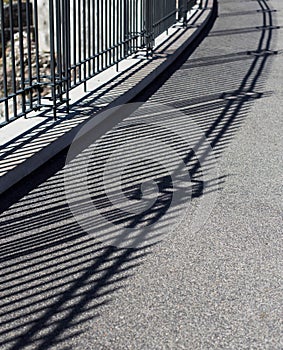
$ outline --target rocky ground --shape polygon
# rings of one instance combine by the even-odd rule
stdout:
[[[6,57],[7,86],[8,90],[8,95],[10,95],[14,92],[22,88],[22,68],[24,72],[23,76],[25,83],[25,88],[32,85],[31,81],[31,77],[37,77],[37,70],[38,68],[41,76],[46,76],[50,75],[50,53],[39,53],[38,65],[36,59],[36,47],[34,41],[31,41],[30,49],[28,45],[28,35],[25,30],[22,35],[23,37],[23,62],[21,68],[20,41],[20,34],[16,33],[14,36],[14,48],[13,50],[11,41],[7,42],[5,53]],[[0,123],[5,116],[5,104],[3,100],[0,104]],[[3,78],[0,82],[0,98],[4,97],[4,81]],[[13,99],[9,99],[8,102],[10,118],[12,116],[13,110]],[[41,94],[46,95],[49,91],[49,87],[47,87],[41,89]],[[31,89],[33,98],[37,96],[38,92],[38,88]],[[17,108],[20,109],[22,98],[17,98]],[[0,70],[3,71],[3,54],[0,60]],[[15,71],[15,81],[13,81],[13,71]]]

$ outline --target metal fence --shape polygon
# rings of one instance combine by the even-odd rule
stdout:
[[[46,108],[53,112],[55,117],[59,106],[64,105],[68,108],[70,90],[78,85],[83,84],[96,75],[142,49],[146,49],[149,55],[152,51],[155,39],[178,20],[186,24],[188,10],[197,2],[193,0],[64,0],[51,0],[45,1],[46,8],[43,14],[39,0],[0,0],[0,69],[4,75],[0,82],[0,126],[22,116],[26,117],[30,112]],[[42,23],[47,25],[47,31],[45,35],[45,48],[41,41],[42,31],[40,27]]]

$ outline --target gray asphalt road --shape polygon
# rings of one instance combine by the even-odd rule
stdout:
[[[283,41],[282,29],[275,26],[283,26],[283,5],[280,0],[262,1],[244,1],[220,0],[218,17],[210,33],[188,59],[181,57],[172,76],[164,74],[141,99],[147,99],[145,105],[87,149],[77,160],[63,168],[66,154],[62,153],[39,171],[9,192],[9,198],[1,198],[1,244],[0,249],[1,271],[0,349],[250,349],[282,349],[282,183]],[[85,181],[83,165],[89,154],[88,183],[95,210],[87,206],[82,188]],[[71,178],[68,197],[79,220],[74,219],[65,196],[64,181],[66,174]],[[121,177],[123,197],[116,187]],[[184,168],[191,177],[184,178]],[[147,187],[139,186],[146,181]]]

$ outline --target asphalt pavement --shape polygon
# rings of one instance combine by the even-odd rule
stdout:
[[[121,123],[94,142],[68,164],[64,165],[72,150],[64,151],[1,197],[1,242],[0,251],[1,269],[0,349],[109,349],[113,350],[136,349],[282,349],[282,152],[283,68],[283,5],[281,0],[219,0],[217,20],[192,54],[188,51],[146,91],[135,100],[143,105],[132,105],[132,110]],[[86,181],[90,191],[83,191]]]

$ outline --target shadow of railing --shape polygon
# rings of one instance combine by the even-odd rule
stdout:
[[[108,244],[104,224],[94,223],[99,228],[97,236],[87,234],[74,219],[65,198],[64,185],[64,167],[67,151],[65,150],[22,182],[1,196],[1,246],[0,253],[1,269],[0,273],[1,279],[0,347],[4,349],[23,349],[31,345],[33,349],[46,349],[57,344],[63,349],[69,348],[68,343],[81,336],[84,323],[100,318],[105,307],[121,288],[127,288],[131,276],[162,237],[156,237],[146,245],[139,248],[117,248]],[[208,139],[215,154],[207,153],[207,167],[218,165],[214,163],[224,153],[235,134],[242,126],[250,108],[256,98],[263,98],[271,92],[264,92],[264,82],[269,70],[274,29],[253,30],[249,35],[259,35],[254,53],[236,52],[201,58],[189,58],[202,39],[208,35],[207,41],[213,38],[213,31],[209,36],[208,29],[203,36],[145,91],[135,99],[146,104],[164,103],[172,108],[173,113],[166,116],[166,131],[172,123],[182,130],[192,132],[197,146],[203,147],[203,134]],[[153,224],[163,219],[172,199],[172,181],[152,160],[142,168],[142,162],[138,160],[131,165],[133,174],[147,178],[149,169],[156,169],[155,176],[159,191],[159,202],[150,210],[137,216],[126,217],[113,209],[102,189],[103,179],[103,168],[110,154],[126,135],[129,139],[151,133],[153,137],[167,138],[168,134],[162,129],[144,127],[137,110],[133,118],[136,123],[132,124],[118,134],[111,131],[105,135],[96,154],[95,165],[89,171],[92,199],[98,208],[105,210],[106,218],[116,225],[122,224],[130,228],[148,223]],[[189,149],[179,140],[175,146],[189,170],[192,184],[193,203],[203,196],[203,181],[206,171],[196,157],[195,149]],[[124,176],[125,197],[139,200],[142,196],[141,185],[134,182],[132,178]],[[218,191],[227,174],[220,174],[219,178],[211,178],[208,184],[208,192]],[[267,27],[273,24],[273,13],[262,12],[263,25]],[[261,8],[269,9],[267,1],[258,1]],[[78,183],[73,189],[75,195],[80,186],[80,177],[78,172]],[[187,123],[192,119],[197,127],[193,130]],[[203,76],[198,68],[204,69],[204,73],[210,76]],[[175,115],[175,110],[181,110],[181,114]],[[170,226],[170,219],[163,224]],[[148,151],[155,154],[149,145]],[[156,109],[151,117],[153,122]],[[228,31],[227,36],[235,35]],[[134,127],[135,135],[130,134]],[[71,162],[68,166],[72,170]]]

